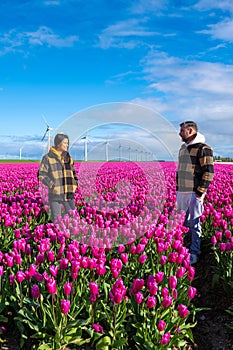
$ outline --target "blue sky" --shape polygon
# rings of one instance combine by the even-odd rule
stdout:
[[[206,140],[214,149],[215,155],[233,156],[233,34],[233,8],[231,0],[134,0],[88,0],[1,0],[0,5],[0,114],[1,118],[0,141],[0,158],[17,158],[22,147],[22,157],[40,158],[44,152],[45,143],[40,142],[45,130],[42,114],[52,127],[57,127],[74,114],[91,106],[114,102],[128,102],[138,104],[155,110],[174,125],[178,132],[180,122],[189,119],[197,121],[200,131],[206,136]],[[134,137],[131,129],[131,137],[134,142]]]

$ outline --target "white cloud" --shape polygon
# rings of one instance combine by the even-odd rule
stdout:
[[[15,29],[11,30],[7,33],[0,35],[0,42],[2,47],[0,53],[1,55],[6,54],[9,52],[24,52],[24,50],[27,50],[29,45],[37,46],[37,45],[41,46],[54,47],[69,47],[73,46],[75,42],[79,40],[77,36],[74,35],[70,36],[62,37],[55,33],[49,28],[45,26],[40,26],[36,31],[26,32],[19,32]]]
[[[36,45],[45,45],[51,47],[51,46],[58,47],[68,47],[73,46],[74,42],[78,41],[78,37],[76,36],[61,37],[53,32],[51,29],[45,26],[41,26],[37,31],[33,32],[25,32],[23,35],[28,38],[29,44]]]
[[[181,94],[184,96],[201,96],[201,94],[206,93],[218,96],[225,99],[230,97],[233,98],[233,65],[225,65],[220,63],[216,63],[196,61],[191,61],[175,57],[169,57],[166,53],[154,52],[146,56],[142,63],[144,67],[144,74],[151,88],[164,93]]]
[[[121,21],[113,25],[111,25],[104,29],[99,36],[99,41],[98,46],[104,49],[106,49],[110,47],[114,47],[132,49],[137,46],[144,45],[143,38],[153,36],[159,33],[152,31],[146,27],[144,23],[146,20],[142,19],[138,20],[139,19],[130,19],[125,21]]]
[[[127,72],[120,73],[111,77],[107,80],[106,79],[105,83],[110,85],[117,84],[125,84],[127,80],[128,81],[136,78],[134,77],[139,73],[131,71],[127,71]]]
[[[15,30],[11,30],[7,33],[4,33],[4,34],[0,36],[0,42],[1,44],[0,55],[8,54],[6,53],[10,52],[21,51],[20,48],[23,44],[23,41],[21,35],[17,34],[19,35],[16,34]]]
[[[226,47],[226,44],[222,43],[217,45],[213,47],[211,47],[208,51],[212,52],[210,51],[215,51]]]
[[[197,3],[194,7],[198,9],[199,10],[207,10],[220,9],[218,10],[233,12],[232,0],[201,0],[197,2]]]
[[[48,1],[44,1],[44,4],[47,6],[53,6],[56,5],[54,6],[60,5],[60,1],[58,0],[46,0]]]
[[[174,127],[177,128],[180,122],[189,119],[197,121],[200,126],[201,131],[207,136],[207,140],[219,154],[224,155],[232,151],[233,123],[233,107],[232,103],[233,95],[233,65],[226,65],[219,63],[204,62],[187,60],[169,56],[165,53],[155,52],[146,56],[142,62],[144,69],[145,78],[148,83],[146,93],[150,92],[151,97],[147,98],[134,99],[134,101],[158,111],[173,122]]]
[[[133,1],[130,9],[132,13],[137,14],[144,14],[154,12],[158,15],[160,10],[162,10],[166,8],[168,4],[169,1],[167,0],[135,0],[137,1]]]
[[[38,136],[30,136],[26,135],[22,136],[11,135],[9,136],[1,135],[0,146],[1,152],[0,159],[19,159],[21,154],[21,159],[40,159],[45,152],[46,148],[46,143],[41,141],[41,137],[37,135]],[[20,151],[21,148],[21,153]]]
[[[201,33],[211,35],[213,39],[217,39],[225,41],[233,42],[233,19],[226,19],[222,21],[215,24],[208,25],[209,29],[203,30],[198,33]]]
[[[169,112],[171,112],[173,111],[173,107],[170,107],[170,105],[164,103],[161,98],[149,97],[149,98],[142,99],[144,98],[136,98],[131,101],[133,103],[147,107],[154,110],[155,111],[162,115],[164,115]]]

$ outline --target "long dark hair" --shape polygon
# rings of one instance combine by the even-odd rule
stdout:
[[[55,135],[54,140],[54,144],[55,148],[57,148],[61,142],[65,139],[67,139],[68,140],[68,144],[69,142],[69,137],[63,133],[59,133]]]
[[[61,142],[65,139],[67,139],[68,140],[68,144],[69,144],[69,138],[66,134],[62,133],[59,133],[55,135],[54,140],[54,144],[55,148],[57,148]],[[69,152],[64,151],[62,152],[62,156],[63,158],[65,163],[69,163],[70,161],[70,156]]]

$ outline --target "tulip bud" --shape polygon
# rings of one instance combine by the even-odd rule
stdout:
[[[147,255],[143,254],[144,255],[139,256],[138,261],[140,264],[144,264],[147,258]]]
[[[146,304],[148,308],[153,308],[155,306],[156,302],[156,297],[154,296],[149,296],[147,300]]]
[[[170,333],[168,332],[166,333],[164,333],[161,338],[161,344],[165,345],[169,343],[170,339]]]
[[[139,292],[138,291],[135,295],[135,300],[137,304],[141,304],[143,300],[143,294]]]
[[[56,282],[55,279],[51,278],[50,278],[47,283],[47,289],[49,294],[56,294],[57,290],[56,286]]]
[[[93,326],[92,326],[95,332],[99,333],[103,333],[104,330],[102,326],[98,324],[93,324]]]
[[[91,282],[89,283],[90,293],[94,295],[98,295],[99,293],[98,288],[98,284],[94,282]]]
[[[178,306],[178,313],[181,318],[183,318],[187,317],[188,313],[189,315],[189,310],[186,308],[188,307],[182,304],[181,304],[179,305]]]
[[[69,295],[71,293],[72,287],[72,283],[67,283],[65,284],[64,285],[63,289],[64,295]]]
[[[157,272],[155,276],[156,281],[157,283],[161,283],[164,277],[164,272]]]
[[[193,299],[195,296],[197,291],[195,287],[190,286],[188,290],[188,298]]]
[[[39,298],[40,294],[40,290],[38,285],[34,284],[31,288],[31,294],[33,298]]]
[[[162,304],[162,306],[167,308],[168,307],[171,305],[172,301],[172,297],[171,296],[167,296],[163,299]]]
[[[166,326],[166,322],[162,320],[161,319],[158,323],[157,327],[160,332],[164,330]]]
[[[60,307],[61,311],[63,314],[67,314],[69,312],[70,306],[70,301],[68,300],[63,299],[62,301],[61,299]]]
[[[177,278],[174,276],[170,276],[168,279],[168,284],[171,289],[175,289],[177,285]]]
[[[25,275],[23,271],[18,271],[16,274],[16,281],[20,283],[23,283],[21,282],[25,279]]]

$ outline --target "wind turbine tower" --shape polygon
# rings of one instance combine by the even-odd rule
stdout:
[[[106,161],[108,162],[109,159],[108,154],[108,149],[109,143],[107,140],[105,143],[105,151]]]
[[[22,160],[22,151],[23,147],[20,147],[19,154],[19,159]]]
[[[88,132],[86,132],[86,135],[80,139],[84,139],[85,140],[84,143],[84,161],[87,162],[87,152],[88,138]]]

